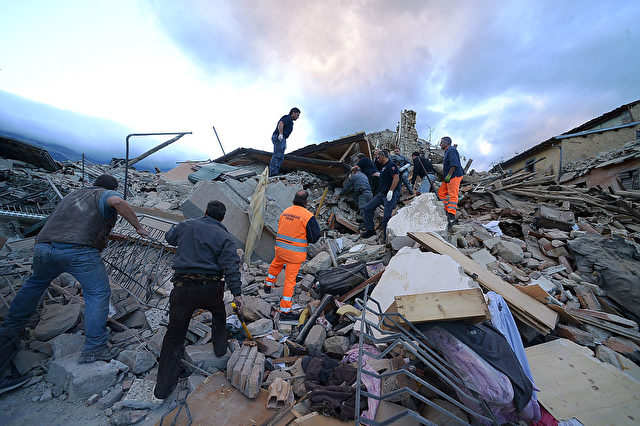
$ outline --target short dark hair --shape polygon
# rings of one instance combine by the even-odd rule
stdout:
[[[357,159],[361,159],[365,157],[365,154],[363,153],[358,153],[356,156]]]
[[[441,138],[441,142],[442,140],[444,141],[448,144],[446,145],[450,145],[452,144],[452,140],[449,136],[445,136]]]
[[[297,192],[296,193],[293,200],[293,204],[299,206],[305,206],[307,202],[309,193],[305,190],[301,190]]]
[[[418,151],[414,151],[412,154],[412,157],[416,156],[420,156],[420,153]]]
[[[226,211],[226,207],[221,201],[213,200],[215,201],[210,201],[207,205],[206,211],[206,215],[215,219],[219,221],[223,221]]]
[[[390,154],[388,150],[384,149],[378,152],[378,154],[382,154],[383,155],[387,158],[390,158]]]
[[[296,107],[293,107],[290,111],[289,113],[290,115],[294,113],[301,113],[300,109]]]
[[[106,174],[98,176],[94,182],[93,186],[103,188],[109,190],[116,190],[118,187],[118,181],[113,176]]]

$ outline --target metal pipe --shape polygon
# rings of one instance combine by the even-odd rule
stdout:
[[[127,200],[128,184],[128,176],[129,154],[129,147],[130,143],[129,141],[131,137],[150,136],[175,135],[179,135],[181,137],[187,134],[192,134],[192,132],[162,132],[158,133],[136,133],[127,135],[126,140],[125,170],[124,185],[124,199]]]
[[[226,154],[223,147],[219,137],[216,130],[215,126],[212,126],[213,129],[220,146],[224,156]]]

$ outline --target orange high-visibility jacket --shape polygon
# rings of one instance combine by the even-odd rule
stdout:
[[[294,205],[284,210],[279,219],[278,230],[276,237],[275,251],[276,255],[287,262],[296,263],[303,263],[306,259],[307,245],[308,247],[306,226],[308,222],[313,216],[311,212],[300,206]]]

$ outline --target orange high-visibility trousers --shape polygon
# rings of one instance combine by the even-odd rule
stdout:
[[[459,189],[462,178],[462,176],[451,178],[449,183],[443,182],[438,191],[438,197],[442,200],[444,204],[444,208],[446,212],[451,213],[455,215],[457,211],[459,195]]]
[[[296,283],[296,279],[301,266],[301,263],[293,263],[287,262],[276,254],[275,258],[271,263],[265,283],[267,286],[274,287],[278,276],[284,266],[285,272],[285,284],[282,297],[280,301],[280,312],[292,312],[292,299]]]

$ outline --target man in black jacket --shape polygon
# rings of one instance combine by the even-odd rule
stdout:
[[[417,178],[420,177],[422,181],[418,192],[423,193],[431,192],[431,183],[435,182],[436,178],[436,173],[431,162],[423,155],[416,151],[412,153],[413,165],[413,172],[411,182],[412,187],[414,186]]]
[[[209,310],[212,315],[213,349],[216,357],[223,357],[227,352],[226,314],[223,298],[225,283],[233,295],[236,304],[242,306],[240,273],[239,269],[240,263],[233,237],[221,222],[226,212],[226,206],[219,201],[209,201],[204,217],[184,221],[172,227],[164,236],[167,242],[178,247],[173,261],[174,275],[172,279],[174,286],[170,296],[169,326],[163,340],[159,364],[157,382],[153,395],[159,400],[164,400],[171,394],[177,385],[180,361],[182,357],[184,341],[193,312],[199,308]]]

